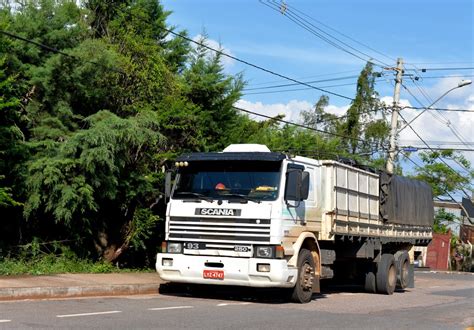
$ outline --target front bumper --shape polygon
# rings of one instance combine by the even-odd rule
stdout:
[[[288,267],[286,260],[277,259],[243,258],[203,256],[163,253],[157,253],[156,269],[160,277],[166,281],[182,283],[207,284],[228,285],[256,287],[294,287],[297,277],[297,268]],[[211,279],[203,278],[203,274],[204,270],[224,270],[224,279]],[[265,264],[270,264],[270,272],[257,272],[257,265],[258,263]],[[205,267],[205,263],[219,263],[224,264],[222,268]],[[173,259],[173,266],[163,266],[162,258]]]

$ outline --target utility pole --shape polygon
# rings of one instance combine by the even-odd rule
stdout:
[[[400,93],[401,83],[402,85],[403,67],[403,59],[398,57],[397,62],[395,85],[391,123],[390,146],[386,169],[388,173],[393,174],[394,170],[394,165],[396,150],[396,142],[398,119]]]

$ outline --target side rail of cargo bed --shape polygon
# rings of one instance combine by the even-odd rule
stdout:
[[[404,242],[416,245],[426,245],[432,240],[432,227],[419,227],[398,225],[392,224],[388,225],[380,224],[371,224],[355,221],[349,221],[345,219],[337,219],[334,215],[333,217],[331,235],[335,235],[351,237],[375,237],[380,238],[384,242]]]

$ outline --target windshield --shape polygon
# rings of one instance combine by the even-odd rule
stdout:
[[[212,161],[207,162],[191,162],[188,167],[180,168],[176,186],[173,194],[173,198],[178,199],[194,199],[198,198],[205,199],[238,199],[246,201],[252,201],[275,200],[278,196],[280,177],[280,172],[281,162],[253,161]]]

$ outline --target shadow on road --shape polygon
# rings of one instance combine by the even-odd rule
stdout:
[[[198,285],[174,283],[161,284],[159,292],[164,295],[187,297],[195,297],[207,299],[226,300],[272,304],[279,304],[290,303],[287,290],[272,288],[255,288],[231,286],[211,285]],[[313,294],[312,300],[317,300],[326,298],[328,294],[345,292],[350,293],[365,293],[363,286],[345,283],[332,280],[323,280],[321,283],[321,292]]]
[[[280,304],[289,303],[288,292],[284,290],[275,288],[257,288],[230,286],[212,285],[196,285],[173,283],[167,283],[161,285],[159,290],[160,294],[165,295],[185,297],[235,301],[271,304]],[[321,299],[325,298],[325,294],[321,293],[314,293],[312,299],[313,300]]]
[[[232,286],[210,285],[200,285],[173,283],[165,283],[160,286],[159,292],[163,295],[210,299],[249,302],[271,304],[282,304],[290,302],[288,290],[273,288],[256,288]],[[312,300],[318,300],[327,298],[327,295],[339,293],[366,293],[363,286],[339,280],[321,280],[321,292],[313,294]],[[407,291],[397,288],[394,292],[401,293]]]

